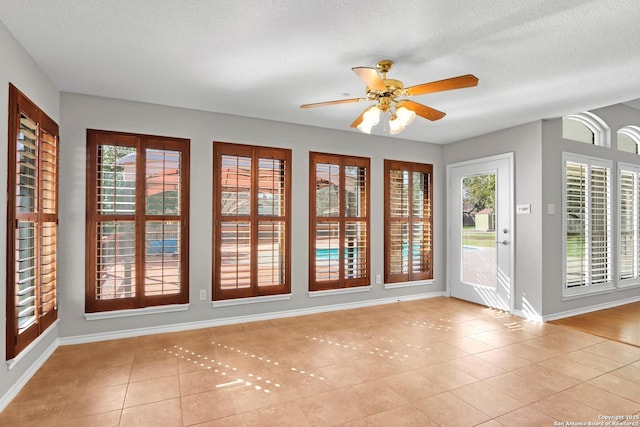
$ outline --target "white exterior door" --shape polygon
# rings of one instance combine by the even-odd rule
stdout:
[[[513,218],[513,153],[447,165],[448,193],[448,292],[451,296],[506,311],[511,311],[513,307],[512,296]]]

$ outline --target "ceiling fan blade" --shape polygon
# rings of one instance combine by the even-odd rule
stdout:
[[[438,120],[444,117],[446,113],[432,108],[416,102],[408,100],[402,100],[397,104],[405,107],[410,110],[414,111],[418,115],[426,119],[433,121]]]
[[[340,104],[357,102],[364,101],[367,99],[365,98],[349,98],[351,99],[347,99],[330,101],[316,103],[306,104],[301,105],[300,108],[312,108],[324,106]]]
[[[355,120],[354,120],[350,126],[350,127],[354,128],[358,126],[363,120],[364,115],[368,109],[367,107]]]
[[[471,74],[470,74],[460,76],[413,86],[409,87],[404,90],[404,94],[411,96],[450,90],[476,86],[478,83],[478,78]]]
[[[369,88],[378,91],[384,91],[387,89],[382,79],[375,68],[367,67],[355,67],[351,69],[356,73],[359,78],[363,80]]]

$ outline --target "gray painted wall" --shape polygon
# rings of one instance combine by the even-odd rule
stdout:
[[[228,319],[240,316],[263,315],[291,310],[319,309],[324,306],[407,297],[445,290],[445,165],[513,151],[515,159],[515,204],[531,204],[531,215],[515,215],[515,267],[514,276],[516,310],[545,316],[640,296],[640,288],[566,301],[562,301],[561,170],[561,152],[566,151],[640,164],[640,157],[609,149],[563,140],[560,119],[531,123],[444,146],[419,143],[392,138],[337,131],[175,108],[67,93],[61,94],[0,22],[0,79],[6,99],[0,103],[0,135],[7,135],[7,83],[12,82],[61,125],[59,269],[60,321],[46,336],[24,354],[12,369],[0,368],[0,396],[4,396],[39,363],[39,359],[60,338],[64,339],[143,328],[160,328],[181,323]],[[189,138],[191,142],[191,170],[190,303],[188,311],[92,321],[84,318],[84,297],[85,149],[87,128],[122,131]],[[434,164],[434,256],[435,278],[432,285],[385,290],[383,286],[374,284],[370,292],[310,298],[307,291],[308,205],[308,151],[318,151],[371,157],[371,277],[383,273],[383,162],[385,158]],[[198,301],[199,290],[206,289],[209,299],[211,283],[212,144],[213,140],[293,149],[292,280],[292,300],[218,308],[212,308],[210,301]],[[615,148],[615,131],[623,125],[640,124],[640,112],[624,106],[616,106],[593,111],[610,125]],[[6,288],[0,285],[0,354],[5,355],[5,324]],[[0,197],[0,245],[4,254],[6,234],[6,198]],[[0,165],[7,165],[7,146],[0,143]],[[556,205],[556,215],[548,215],[545,208],[550,202]],[[0,188],[6,189],[6,173],[0,173]],[[6,265],[0,261],[0,277],[6,277]],[[617,194],[614,190],[613,215],[617,215]]]
[[[458,142],[444,145],[444,165],[510,152],[514,153],[515,204],[531,204],[531,214],[515,215],[514,231],[516,236],[513,241],[515,258],[513,280],[516,311],[526,312],[531,316],[540,316],[542,312],[542,298],[541,291],[542,243],[540,237],[542,229],[541,218],[541,200],[542,196],[540,171],[542,167],[542,152],[541,148],[542,130],[541,122],[535,122]],[[453,216],[459,213],[448,213]]]
[[[314,308],[331,305],[352,303],[440,291],[444,290],[444,213],[442,146],[361,134],[353,132],[345,132],[162,106],[67,93],[61,95],[61,137],[64,149],[61,155],[60,223],[59,228],[60,337],[70,337],[168,325]],[[180,137],[191,139],[190,272],[190,304],[188,311],[102,320],[84,320],[84,293],[86,132],[88,128]],[[385,158],[434,164],[434,253],[435,277],[434,284],[385,290],[383,286],[373,283],[370,292],[316,297],[308,296],[308,214],[309,150],[369,157],[371,161],[371,278],[378,274],[383,275],[383,175]],[[218,141],[291,148],[293,161],[292,178],[292,300],[212,308],[210,301],[198,301],[199,290],[206,289],[210,299],[212,268],[212,161],[214,140]]]
[[[6,288],[5,284],[6,270],[5,258],[6,246],[6,222],[7,202],[6,198],[8,150],[8,146],[5,138],[8,134],[8,83],[10,82],[25,94],[53,119],[59,123],[59,92],[53,84],[42,72],[33,60],[7,30],[0,21],[0,90],[0,142],[0,190],[0,238],[0,333],[2,338],[0,342],[0,360],[5,360],[6,350]],[[55,327],[45,339],[38,342],[33,349],[9,370],[6,364],[0,367],[0,397],[6,394],[17,381],[35,364],[37,360],[56,339],[57,332]]]
[[[564,139],[562,135],[562,119],[547,120],[543,122],[542,167],[543,207],[543,264],[542,275],[543,315],[557,317],[571,311],[627,299],[640,297],[640,288],[620,289],[601,295],[585,296],[573,299],[562,300],[562,269],[563,265],[562,244],[562,153],[567,152],[627,163],[640,164],[640,156],[617,150],[616,145],[617,130],[628,125],[640,125],[640,112],[623,104],[590,111],[602,119],[611,128],[611,148],[602,147]],[[618,201],[617,186],[617,172],[614,165],[612,176],[612,212],[614,261],[616,260],[615,253],[618,247],[617,232]],[[545,212],[547,204],[556,204],[556,215],[550,215]],[[614,278],[618,268],[614,262]]]
[[[290,310],[316,309],[326,306],[415,296],[444,290],[444,250],[443,220],[444,216],[443,194],[439,185],[444,179],[441,146],[348,132],[341,132],[210,113],[66,93],[62,95],[0,22],[0,82],[4,85],[5,101],[0,103],[0,135],[7,135],[7,86],[11,81],[57,122],[61,129],[60,166],[60,214],[58,262],[59,322],[40,341],[23,353],[12,368],[0,368],[0,397],[11,395],[39,364],[59,338],[80,337],[92,334],[106,334],[133,329],[170,326],[175,324],[274,313]],[[188,311],[104,320],[86,321],[84,315],[84,275],[85,149],[87,128],[104,129],[191,138],[191,195],[190,278],[191,302]],[[308,151],[319,151],[371,157],[371,277],[383,273],[383,162],[385,158],[434,164],[434,249],[435,279],[431,285],[384,290],[384,286],[373,284],[370,292],[310,298],[307,291],[308,205]],[[291,148],[293,153],[292,300],[212,309],[210,301],[200,301],[197,297],[201,289],[206,289],[210,299],[211,276],[212,140]],[[0,285],[1,334],[0,354],[5,355],[5,324],[6,288]],[[0,198],[0,243],[6,240],[6,198]],[[0,164],[7,165],[7,144],[0,144]],[[6,189],[6,172],[0,175],[0,188]],[[6,277],[6,265],[0,262],[0,277]]]

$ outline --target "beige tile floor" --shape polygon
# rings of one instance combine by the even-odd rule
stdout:
[[[321,426],[338,425],[361,426],[554,426],[554,422],[579,422],[598,421],[604,416],[640,416],[640,348],[623,344],[557,325],[535,323],[469,303],[445,297],[298,317],[79,345],[59,347],[0,416],[0,426],[287,426]]]

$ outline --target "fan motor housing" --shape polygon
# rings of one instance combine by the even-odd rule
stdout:
[[[367,98],[373,100],[383,97],[388,97],[393,98],[401,95],[404,88],[403,82],[393,79],[383,79],[383,83],[386,85],[386,90],[382,91],[374,90],[368,87],[366,88]]]

